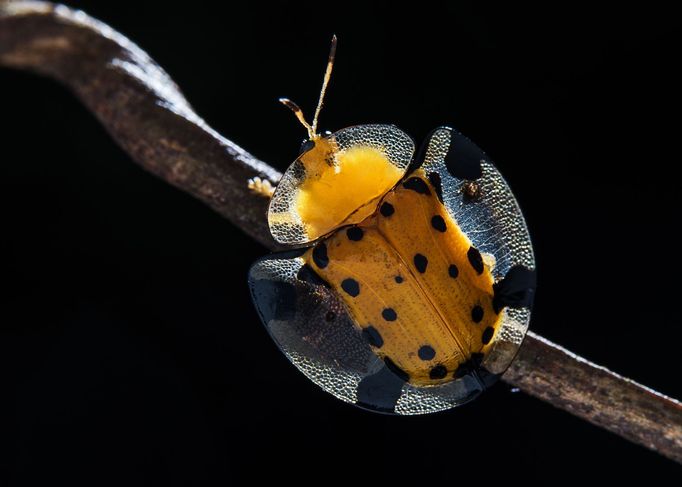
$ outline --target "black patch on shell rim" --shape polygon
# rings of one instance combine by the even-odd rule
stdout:
[[[389,358],[385,356],[384,361],[387,368],[395,375],[400,378],[403,382],[407,382],[409,379],[408,373],[403,370],[399,367]]]
[[[424,139],[419,148],[416,155],[405,173],[410,174],[423,165],[425,161],[426,154],[427,152],[434,134],[439,130],[448,129],[448,128],[443,126],[439,126],[430,131]]]
[[[498,315],[502,309],[507,306],[514,308],[532,307],[535,294],[537,277],[535,270],[531,270],[524,266],[518,265],[509,269],[509,270],[503,279],[493,285],[494,296],[493,299],[493,308]]]
[[[284,321],[291,320],[295,317],[296,310],[297,292],[295,286],[288,282],[265,279],[260,279],[251,282],[251,292],[259,312],[264,323],[268,323],[272,320]]]
[[[299,151],[299,157],[305,153],[309,151],[315,147],[315,143],[313,140],[305,139],[301,144]]]
[[[402,388],[409,377],[389,359],[386,358],[380,370],[371,375],[364,377],[358,385],[356,393],[357,395],[357,405],[366,409],[373,411],[392,414],[395,414],[395,407],[402,393]]]
[[[448,171],[452,176],[461,180],[466,180],[473,181],[482,177],[482,170],[481,161],[486,159],[485,153],[469,139],[461,134],[454,131],[451,134],[451,139],[449,148],[445,158],[445,165]]]

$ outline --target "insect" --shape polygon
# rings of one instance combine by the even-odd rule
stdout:
[[[322,389],[347,402],[377,412],[406,415],[440,411],[465,403],[495,382],[513,360],[527,330],[536,281],[533,252],[525,221],[510,189],[490,160],[474,143],[450,127],[435,128],[416,155],[414,140],[397,127],[383,124],[355,125],[333,133],[317,134],[317,122],[334,62],[337,41],[334,37],[313,124],[307,122],[300,108],[288,99],[279,100],[293,111],[309,134],[298,155],[271,195],[267,219],[274,240],[293,249],[261,258],[250,268],[249,283],[254,303],[269,333],[291,362]],[[250,186],[268,194],[272,192],[262,181],[252,181]]]

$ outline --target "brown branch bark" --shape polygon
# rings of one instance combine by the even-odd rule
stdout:
[[[188,192],[206,203],[264,245],[274,247],[264,217],[267,206],[267,200],[250,197],[244,182],[255,175],[277,182],[281,174],[210,128],[193,110],[170,77],[143,51],[129,40],[109,27],[79,11],[46,2],[4,2],[0,0],[0,65],[29,70],[57,79],[69,87],[99,119],[110,134],[127,153],[144,168],[175,186]]]
[[[265,221],[266,200],[250,193],[246,184],[248,178],[258,176],[277,182],[281,174],[210,128],[192,109],[167,74],[133,43],[107,26],[86,15],[63,6],[42,2],[4,2],[0,1],[0,65],[33,71],[61,81],[96,115],[115,140],[138,164],[168,182],[200,199],[258,241],[271,249],[275,248]],[[529,333],[517,357],[502,378],[505,382],[584,419],[682,463],[682,404],[581,358],[537,335]]]

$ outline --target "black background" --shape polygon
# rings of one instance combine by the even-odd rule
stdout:
[[[471,482],[625,480],[642,473],[653,479],[681,473],[674,463],[500,383],[467,407],[426,417],[395,418],[371,414],[344,404],[322,392],[291,366],[271,342],[250,304],[245,279],[249,264],[266,251],[212,211],[136,167],[70,93],[52,81],[5,69],[0,72],[0,222],[0,277],[5,288],[0,297],[0,485],[42,485],[65,480],[76,484],[219,485],[277,477],[284,481],[322,484],[334,481],[391,485],[401,480],[458,485]],[[394,123],[419,140],[438,124],[453,124],[488,152],[511,184],[525,213],[536,246],[540,283],[531,329],[577,353],[669,395],[680,397],[679,243],[672,236],[678,222],[679,185],[671,173],[678,161],[679,113],[675,15],[646,2],[646,9],[553,3],[551,7],[495,6],[481,2],[414,3],[407,9],[385,2],[218,6],[210,2],[73,2],[114,27],[146,49],[175,79],[196,109],[214,128],[282,171],[295,156],[305,132],[275,98],[286,95],[313,112],[332,31],[339,35],[338,61],[320,126],[332,130],[359,123]]]

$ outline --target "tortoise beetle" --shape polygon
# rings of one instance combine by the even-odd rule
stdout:
[[[317,134],[317,121],[333,65],[336,43],[334,37],[320,97],[312,124],[307,123],[300,108],[288,99],[282,99],[308,131],[308,140],[273,192],[259,180],[250,182],[252,187],[272,195],[267,218],[274,240],[293,248],[258,259],[249,272],[249,288],[258,313],[275,342],[293,364],[321,388],[340,399],[372,411],[404,415],[429,413],[448,409],[467,402],[495,382],[512,361],[527,331],[536,281],[533,251],[525,221],[511,190],[488,157],[466,137],[449,127],[438,127],[428,137],[416,157],[414,140],[395,126],[382,124],[357,125],[323,135]]]

